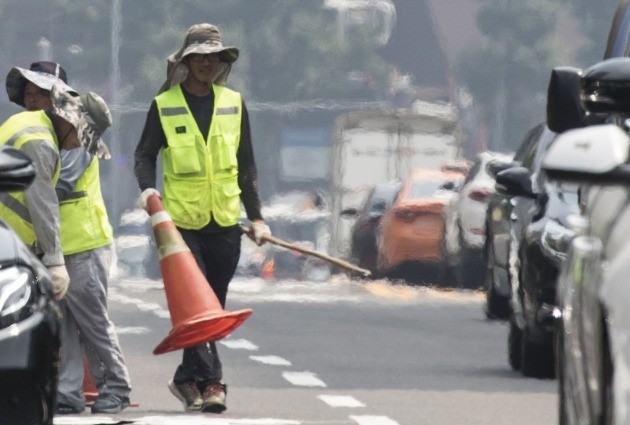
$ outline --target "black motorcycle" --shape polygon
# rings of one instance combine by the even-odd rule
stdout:
[[[46,268],[7,224],[0,220],[0,425],[52,425],[58,376],[60,341],[60,311],[52,295],[52,284]],[[0,146],[0,192],[24,190],[31,184],[35,176],[35,168],[30,159],[20,151],[10,147]],[[4,192],[0,196],[8,196]]]

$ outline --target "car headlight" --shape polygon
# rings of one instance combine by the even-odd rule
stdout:
[[[33,288],[32,286],[33,276],[28,270],[17,267],[11,267],[4,269],[0,269],[0,328],[3,328],[23,318],[25,314],[27,315],[31,312],[23,312],[24,307],[28,304],[31,299]]]
[[[557,261],[562,261],[566,258],[570,243],[575,234],[573,231],[552,220],[548,220],[544,228],[541,238],[542,247],[546,255]]]

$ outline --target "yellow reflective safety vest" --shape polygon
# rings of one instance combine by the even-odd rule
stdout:
[[[58,143],[52,122],[44,111],[26,111],[14,115],[7,119],[0,127],[0,144],[20,149],[27,143],[48,143],[58,151]],[[36,245],[36,235],[30,214],[26,202],[24,192],[18,191],[0,194],[0,216],[20,237],[25,244],[32,247]],[[53,186],[57,181],[60,170],[59,160],[53,175]]]
[[[200,229],[209,223],[212,218],[221,226],[225,227],[237,224],[240,217],[240,190],[237,179],[238,173],[237,152],[241,135],[242,102],[240,93],[233,91],[222,86],[213,85],[214,97],[214,108],[207,140],[204,139],[186,102],[180,84],[155,97],[162,127],[169,145],[162,150],[163,173],[163,200],[165,208],[177,226],[187,229]]]
[[[107,213],[101,190],[99,174],[99,159],[94,155],[90,164],[78,181],[73,192],[60,202],[61,240],[61,245],[64,255],[69,255],[79,253],[111,244],[113,240],[113,232]]]

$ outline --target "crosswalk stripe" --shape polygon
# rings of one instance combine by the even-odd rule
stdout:
[[[327,404],[332,407],[365,407],[365,404],[350,396],[326,395],[320,395],[317,397]]]
[[[327,385],[316,376],[316,374],[309,372],[286,372],[286,371],[281,374],[286,380],[292,384],[297,386],[316,387],[327,387]]]
[[[240,349],[252,351],[257,351],[259,347],[251,342],[245,339],[227,339],[219,341],[222,345],[224,345],[229,348],[234,349]]]
[[[270,365],[287,366],[292,366],[291,362],[283,358],[276,356],[270,355],[268,356],[250,356],[249,358],[253,360],[261,363]]]
[[[350,419],[354,421],[359,425],[399,425],[397,422],[385,416],[358,416],[350,415]]]

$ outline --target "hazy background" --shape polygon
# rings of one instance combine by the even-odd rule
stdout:
[[[482,150],[513,151],[529,128],[544,120],[547,80],[552,66],[564,65],[587,67],[601,59],[617,0],[171,0],[0,0],[0,71],[6,75],[12,66],[28,67],[35,60],[55,60],[68,72],[70,85],[82,92],[92,89],[102,95],[111,106],[115,122],[105,137],[114,158],[102,165],[103,189],[115,228],[123,211],[134,207],[139,192],[133,174],[133,152],[141,134],[148,106],[166,76],[166,56],[181,47],[186,29],[195,23],[210,22],[220,26],[225,44],[240,47],[240,57],[233,68],[227,85],[242,92],[250,113],[262,196],[266,200],[276,193],[297,189],[327,191],[329,147],[333,119],[343,113],[355,110],[405,108],[414,100],[451,103],[457,107],[464,132],[463,155],[469,157]],[[311,157],[286,160],[283,149],[293,146],[308,147]],[[0,95],[0,120],[21,110],[9,102],[4,91]],[[316,167],[303,167],[299,161],[321,164]]]

